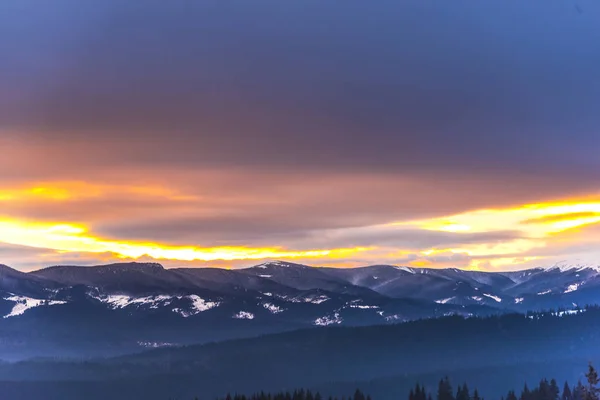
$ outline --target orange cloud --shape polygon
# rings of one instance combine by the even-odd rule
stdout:
[[[119,185],[103,184],[97,184],[80,181],[68,181],[64,182],[43,182],[35,183],[14,188],[0,188],[0,202],[19,201],[65,201],[98,197],[107,197],[116,194],[127,194],[137,196],[145,196],[161,198],[176,201],[197,199],[197,196],[183,194],[173,189],[167,187],[156,185],[139,185],[123,184]]]
[[[259,238],[254,246],[242,236],[236,240],[216,240],[210,243],[178,236],[178,231],[141,241],[139,230],[129,234],[129,238],[123,238],[118,229],[105,238],[101,224],[111,219],[117,224],[156,213],[168,219],[204,215],[227,215],[245,204],[227,203],[232,197],[223,199],[225,205],[215,202],[215,195],[208,200],[195,193],[177,189],[164,184],[112,184],[65,181],[61,182],[41,182],[15,187],[0,188],[0,202],[6,215],[0,218],[0,242],[49,250],[65,254],[112,254],[119,258],[142,259],[146,257],[165,261],[210,262],[237,262],[277,258],[288,258],[326,265],[344,266],[371,263],[402,263],[406,265],[439,267],[460,265],[478,269],[507,267],[512,268],[541,259],[550,247],[558,247],[567,231],[600,222],[600,201],[594,198],[530,204],[514,207],[475,210],[439,217],[371,225],[365,223],[349,228],[328,229],[327,225],[310,231],[311,238],[299,243],[288,237],[282,243],[276,235],[271,243]],[[50,204],[58,218],[33,218],[17,206],[27,203],[30,211]],[[413,232],[425,235],[442,232],[444,237],[431,240],[406,240]],[[110,202],[117,197],[136,200],[125,209],[115,209]],[[481,236],[479,240],[466,239],[467,236]],[[278,202],[273,195],[266,201]],[[75,214],[83,207],[85,214]],[[62,215],[72,215],[69,222]],[[363,241],[370,236],[375,239]],[[195,243],[204,242],[204,246]]]

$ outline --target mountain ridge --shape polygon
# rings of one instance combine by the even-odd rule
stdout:
[[[96,268],[119,267],[129,268],[134,267],[139,269],[148,268],[153,268],[166,270],[183,269],[212,269],[234,271],[241,271],[259,268],[263,269],[270,266],[322,269],[334,269],[349,270],[362,269],[376,267],[389,267],[414,274],[417,273],[429,273],[426,271],[454,271],[471,272],[485,274],[515,274],[529,271],[558,269],[564,272],[569,270],[576,269],[582,270],[591,269],[600,272],[600,264],[563,260],[552,264],[548,266],[538,266],[524,269],[501,271],[482,271],[455,267],[435,268],[415,267],[390,264],[370,264],[362,266],[352,267],[330,267],[326,265],[321,265],[317,266],[313,265],[301,264],[283,260],[272,260],[263,262],[255,265],[239,268],[203,267],[187,267],[183,266],[171,267],[166,267],[158,262],[141,262],[137,261],[125,262],[117,262],[105,264],[83,265],[76,265],[60,264],[43,267],[32,271],[24,272],[5,264],[0,264],[0,269],[5,268],[26,274],[35,274],[46,270],[60,268]]]
[[[600,304],[600,273],[594,268],[538,268],[514,272],[481,272],[453,268],[433,269],[377,265],[355,268],[314,267],[276,260],[241,269],[197,268],[166,268],[156,263],[119,263],[93,267],[71,266],[54,266],[26,273],[6,267],[0,268],[0,357],[53,356],[63,345],[74,353],[104,351],[111,354],[134,351],[148,346],[181,345],[260,334],[323,326],[361,326],[392,324],[451,315],[467,317],[557,309],[573,312],[588,304]],[[22,348],[25,342],[31,353]],[[65,337],[73,338],[71,344]]]

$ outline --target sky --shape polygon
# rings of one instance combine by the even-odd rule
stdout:
[[[158,261],[167,266],[245,267],[271,259],[284,259],[316,266],[353,266],[381,264],[497,270],[515,270],[567,260],[600,261],[600,67],[600,3],[593,0],[391,1],[276,0],[180,1],[3,0],[0,7],[0,262],[25,271],[58,264],[91,265],[123,260]]]

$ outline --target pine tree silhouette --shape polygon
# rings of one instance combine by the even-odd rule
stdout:
[[[468,387],[466,383],[465,383],[461,386],[459,385],[457,390],[456,399],[457,400],[470,400],[470,396]]]
[[[562,393],[561,400],[574,400],[573,397],[573,395],[569,386],[568,382],[565,382]]]
[[[510,391],[509,391],[506,397],[506,400],[518,400],[518,399],[515,392],[512,390]]]
[[[574,389],[573,390],[573,400],[583,400],[584,398],[585,392],[585,388],[581,381],[578,381],[578,382]]]
[[[527,385],[528,384],[525,384],[520,397],[520,400],[533,400],[532,398],[532,394],[530,390]]]
[[[598,394],[599,390],[597,386],[600,381],[599,377],[597,372],[591,363],[590,363],[588,367],[588,371],[585,376],[588,384],[585,390],[584,396],[584,400],[598,400]]]
[[[448,377],[443,378],[445,379],[440,380],[438,387],[437,400],[455,400],[452,392],[452,388]]]

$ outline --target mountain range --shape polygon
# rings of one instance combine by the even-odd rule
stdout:
[[[456,269],[433,269],[378,265],[355,268],[314,267],[281,261],[271,261],[245,269],[191,268],[166,269],[157,263],[124,263],[90,267],[76,266],[55,266],[25,273],[0,264],[0,359],[9,360],[47,356],[85,357],[131,353],[145,348],[202,343],[326,325],[360,326],[396,323],[426,318],[454,315],[465,317],[556,309],[574,312],[586,304],[600,304],[600,266],[564,263],[516,272],[487,272]]]

